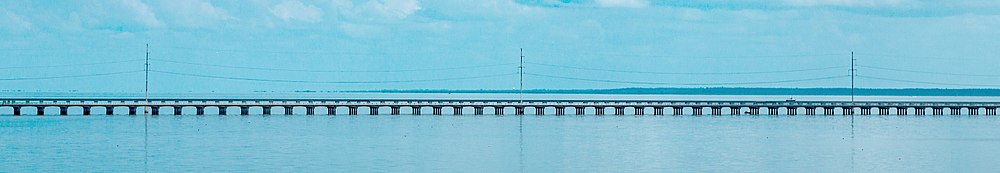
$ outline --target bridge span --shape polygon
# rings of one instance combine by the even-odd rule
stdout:
[[[645,115],[647,111],[651,111],[652,115],[666,115],[668,110],[674,115],[761,115],[762,109],[765,115],[817,115],[817,111],[823,115],[910,115],[946,115],[979,115],[981,111],[986,115],[996,115],[1000,102],[947,102],[925,101],[860,101],[856,102],[842,101],[734,101],[686,100],[548,100],[534,99],[528,100],[492,99],[167,99],[159,98],[150,100],[130,98],[0,98],[0,112],[11,109],[10,115],[18,116],[23,114],[22,109],[34,107],[35,115],[45,115],[46,108],[58,108],[60,115],[69,115],[69,108],[82,109],[82,115],[91,115],[94,109],[104,110],[103,115],[116,115],[115,108],[127,108],[127,115],[138,115],[137,110],[148,110],[150,115],[160,115],[162,110],[169,110],[174,115],[182,115],[185,108],[194,108],[194,115],[206,115],[206,107],[218,110],[209,114],[229,115],[228,109],[238,110],[239,115],[250,115],[250,109],[261,109],[259,114],[268,115],[272,114],[272,109],[281,108],[284,115],[292,115],[294,109],[304,109],[305,115],[315,115],[317,109],[324,110],[326,115],[338,115],[337,110],[346,110],[346,115],[358,115],[360,110],[367,111],[367,115],[381,115],[380,110],[387,110],[389,115],[401,115],[405,109],[411,115],[422,115],[424,110],[428,110],[434,115],[443,115],[446,109],[453,115],[463,115],[464,110],[471,110],[473,115],[484,115],[491,111],[493,115],[506,115],[505,110],[512,110],[514,115],[525,115],[527,110],[533,111],[535,115],[566,115],[567,109],[577,115],[605,115],[607,110],[614,115]]]

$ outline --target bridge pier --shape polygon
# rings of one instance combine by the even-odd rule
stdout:
[[[712,107],[710,108],[711,110],[712,115],[719,115],[723,114],[720,112],[722,112],[720,107]]]
[[[692,107],[692,108],[693,115],[702,115],[703,109],[704,108],[698,107]]]
[[[293,107],[289,106],[285,106],[283,107],[284,111],[284,115],[293,115]]]
[[[37,106],[36,109],[36,115],[41,116],[45,114],[44,109],[46,108],[42,106]]]
[[[614,107],[615,111],[615,115],[624,115],[624,107]]]
[[[105,109],[105,115],[114,115],[114,107],[112,106],[106,106]]]
[[[504,113],[503,114],[504,107],[493,107],[494,109],[494,113],[495,111],[494,115],[503,115]]]
[[[391,115],[400,115],[400,107],[390,107],[391,111]]]
[[[306,111],[306,115],[315,115],[315,107],[311,106],[307,106],[305,107]]]
[[[595,115],[604,115],[604,109],[606,108],[602,107],[595,107]]]
[[[196,115],[203,115],[205,114],[204,109],[206,107],[202,106],[198,106],[194,107],[196,108]]]
[[[359,108],[355,107],[351,106],[352,107],[348,107],[348,115],[356,115],[358,114],[358,110],[357,109]]]
[[[82,107],[83,109],[83,115],[91,115],[91,107],[87,106]]]
[[[337,107],[335,106],[328,106],[326,107],[327,109],[327,115],[336,115],[336,111]]]
[[[899,115],[907,115],[908,113],[908,108],[904,107],[897,107],[896,110],[896,114]]]
[[[979,108],[967,108],[969,109],[968,113],[969,111],[969,115],[979,115]]]
[[[174,115],[181,115],[181,109],[182,111],[184,107],[176,106],[174,106]]]
[[[377,106],[371,106],[367,107],[369,108],[369,115],[379,115],[379,107]]]
[[[453,107],[453,115],[462,115],[463,113],[463,107],[458,106],[454,106],[456,107]]]
[[[535,115],[545,115],[545,107],[535,107]]]
[[[563,107],[555,107],[555,114],[558,115],[565,115],[565,108]]]
[[[917,107],[915,108],[914,109],[914,114],[917,115],[925,115],[925,112],[926,108]]]
[[[655,107],[653,108],[654,112],[654,115],[664,115],[664,107]]]
[[[22,115],[21,114],[21,107],[16,106],[11,108],[13,108],[13,115],[18,116]]]
[[[137,107],[135,106],[130,106],[128,107],[129,111],[129,115],[137,115]]]
[[[68,107],[64,106],[61,106],[59,107],[60,111],[60,115],[68,115]]]
[[[770,115],[778,115],[778,108],[776,107],[769,107],[768,110],[769,110],[768,113]]]
[[[227,107],[225,106],[217,106],[218,110],[218,115],[227,115]]]
[[[995,108],[987,108],[986,111],[986,115],[997,115],[997,108],[993,107]]]
[[[634,109],[634,115],[644,115],[644,107],[633,107]]]
[[[811,107],[807,107],[806,109],[805,107],[806,115],[816,115],[816,111],[815,113],[816,108]]]
[[[261,106],[262,110],[262,114],[265,115],[271,115],[271,107],[267,106]]]
[[[433,115],[440,115],[444,114],[442,112],[442,107],[432,107],[433,111]]]
[[[752,115],[759,115],[759,112],[760,108],[758,107],[750,107],[749,110],[749,114]]]
[[[950,115],[961,115],[961,108],[949,108],[949,109],[951,113]]]
[[[843,107],[842,110],[842,115],[854,115],[854,107]]]
[[[932,108],[932,114],[935,115],[943,115],[943,108]]]
[[[518,115],[524,115],[524,107],[515,107],[515,114]]]
[[[787,116],[788,115],[797,115],[797,108],[793,107],[786,107]]]
[[[863,108],[861,108],[861,115],[871,115],[871,109],[873,108],[865,107]]]
[[[414,115],[421,115],[421,107],[417,106],[413,106],[412,108],[411,106],[411,114]]]
[[[824,112],[824,115],[834,115],[835,113],[835,109],[830,107],[825,107],[823,108]]]
[[[878,107],[879,111],[879,115],[889,115],[890,111],[891,108],[880,107],[879,109]]]
[[[741,108],[739,107],[730,107],[730,110],[731,114],[729,115],[739,115],[742,113],[740,112]]]
[[[247,106],[241,106],[240,109],[240,115],[249,115],[249,107]]]
[[[673,112],[673,115],[683,115],[683,107],[674,107],[672,108]]]
[[[150,109],[151,109],[150,111],[151,115],[159,115],[159,107],[157,106],[151,106]]]

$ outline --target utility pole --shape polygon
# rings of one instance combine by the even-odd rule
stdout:
[[[851,99],[852,105],[855,101],[855,78],[857,69],[856,68],[856,64],[855,62],[856,60],[854,56],[854,52],[852,50],[851,55],[851,70],[850,68],[851,76]]]
[[[523,65],[524,61],[523,60],[525,56],[523,54],[523,48],[521,48],[520,51],[520,58],[519,73],[520,82],[519,91],[519,103],[523,103],[523,91],[524,87],[523,76],[524,73],[523,72],[524,67]]]
[[[149,112],[150,107],[149,96],[149,80],[148,82],[149,74],[149,54],[150,54],[149,50],[149,46],[150,45],[146,44],[145,65],[144,71],[145,73],[145,99],[146,109],[144,109],[144,114],[148,114]]]

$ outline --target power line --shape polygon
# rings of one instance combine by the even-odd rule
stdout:
[[[606,69],[594,68],[582,67],[559,65],[540,63],[526,62],[524,63],[530,64],[553,67],[573,69],[586,70],[597,71],[610,72],[627,73],[646,74],[669,75],[737,75],[760,74],[789,73],[797,72],[816,71],[841,68],[843,68],[848,66],[835,66],[818,68],[806,69],[789,70],[767,71],[734,72],[708,72],[704,73],[684,72],[658,72],[644,71],[622,70]]]
[[[747,59],[770,58],[786,58],[809,57],[818,57],[833,56],[837,56],[846,55],[843,53],[837,53],[815,54],[799,54],[777,55],[745,55],[723,56],[675,56],[663,55],[641,54],[632,54],[610,53],[594,52],[586,53],[588,52],[578,53],[578,54],[591,55],[604,56],[627,57],[640,57],[663,58],[689,58],[712,59]],[[563,52],[555,52],[560,55],[566,54]]]
[[[745,82],[735,82],[713,83],[677,83],[655,82],[633,81],[610,80],[596,79],[591,79],[561,76],[541,74],[531,73],[524,73],[527,75],[542,77],[561,79],[574,80],[596,82],[613,83],[632,84],[655,85],[674,85],[697,86],[727,85],[737,85],[760,84],[766,84],[787,83],[798,82],[813,81],[833,79],[840,78],[845,78],[849,76],[844,75],[832,76],[816,78],[799,79],[789,80],[767,81]]]
[[[909,80],[895,79],[878,77],[870,76],[859,76],[857,77],[864,78],[878,80],[909,83],[922,84],[942,85],[947,86],[964,86],[969,87],[967,86],[980,87],[1000,87],[1000,85],[977,84],[963,84],[947,83],[931,82],[917,81]]]
[[[42,68],[53,68],[66,67],[85,66],[102,65],[117,64],[131,62],[136,62],[143,61],[143,59],[134,59],[130,60],[113,61],[97,62],[91,63],[69,64],[50,65],[28,66],[24,66],[4,67],[0,67],[0,69],[21,69]]]
[[[103,73],[91,74],[75,75],[57,76],[35,77],[31,77],[9,78],[0,78],[0,81],[9,81],[30,80],[44,80],[55,79],[76,78],[93,77],[102,76],[106,76],[123,74],[134,73],[143,72],[143,70],[137,70],[133,71],[125,71],[119,72]]]
[[[904,72],[914,73],[929,74],[939,75],[960,76],[964,76],[985,77],[1000,77],[1000,75],[996,75],[976,74],[966,74],[958,73],[936,72],[925,71],[913,70],[900,69],[881,67],[862,65],[858,65],[858,66],[872,69],[883,70],[891,71]]]
[[[242,66],[219,65],[213,64],[194,63],[188,62],[170,60],[156,59],[152,59],[150,60],[179,64],[191,65],[222,68],[241,69],[272,71],[299,72],[324,73],[388,73],[411,72],[436,71],[454,70],[465,69],[470,69],[494,67],[510,65],[517,64],[515,63],[492,64],[488,65],[464,66],[458,67],[436,68],[418,69],[389,70],[307,70],[299,69],[277,68],[252,67]]]
[[[448,78],[426,79],[402,80],[373,81],[321,81],[299,80],[271,79],[253,78],[237,77],[223,76],[207,75],[175,72],[154,70],[149,70],[153,72],[183,76],[209,78],[222,79],[264,82],[296,83],[330,84],[374,84],[397,83],[405,83],[428,82],[448,81],[457,80],[488,78],[504,76],[514,75],[517,73],[512,73],[488,75],[476,76],[460,77]]]

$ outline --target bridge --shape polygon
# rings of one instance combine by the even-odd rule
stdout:
[[[986,115],[996,115],[996,111],[1000,106],[1000,102],[946,102],[924,101],[736,101],[676,100],[569,100],[453,99],[169,99],[157,98],[148,100],[139,98],[0,98],[0,110],[13,109],[12,116],[19,116],[23,113],[22,109],[34,109],[37,115],[46,115],[46,108],[58,108],[60,115],[68,115],[71,108],[77,110],[82,109],[82,115],[91,115],[94,109],[103,110],[105,115],[116,115],[115,108],[127,108],[127,115],[138,115],[137,110],[149,110],[149,115],[160,115],[163,110],[172,111],[172,115],[186,115],[183,110],[194,108],[194,115],[206,115],[206,108],[216,109],[215,115],[229,115],[229,109],[238,111],[240,115],[251,115],[251,109],[259,110],[261,115],[272,115],[272,109],[280,108],[285,115],[293,115],[294,109],[304,110],[305,115],[315,115],[318,110],[325,111],[325,115],[338,115],[338,110],[346,110],[346,115],[359,115],[359,110],[367,111],[367,115],[381,115],[380,111],[388,111],[388,115],[402,115],[404,110],[413,115],[423,115],[423,110],[429,110],[434,115],[443,115],[447,109],[451,115],[463,115],[463,111],[471,110],[473,115],[486,115],[486,110],[493,111],[492,115],[506,115],[505,110],[512,110],[514,115],[525,115],[527,110],[534,111],[534,115],[566,115],[566,111],[570,110],[577,115],[605,115],[605,111],[610,111],[614,115],[645,115],[648,110],[654,115],[665,115],[667,109],[674,115],[762,115],[761,110],[765,110],[766,115],[798,115],[800,111],[805,115],[817,115],[818,111],[825,115],[871,115],[875,114],[880,115],[927,115],[928,110],[933,115],[979,115],[981,111]]]

